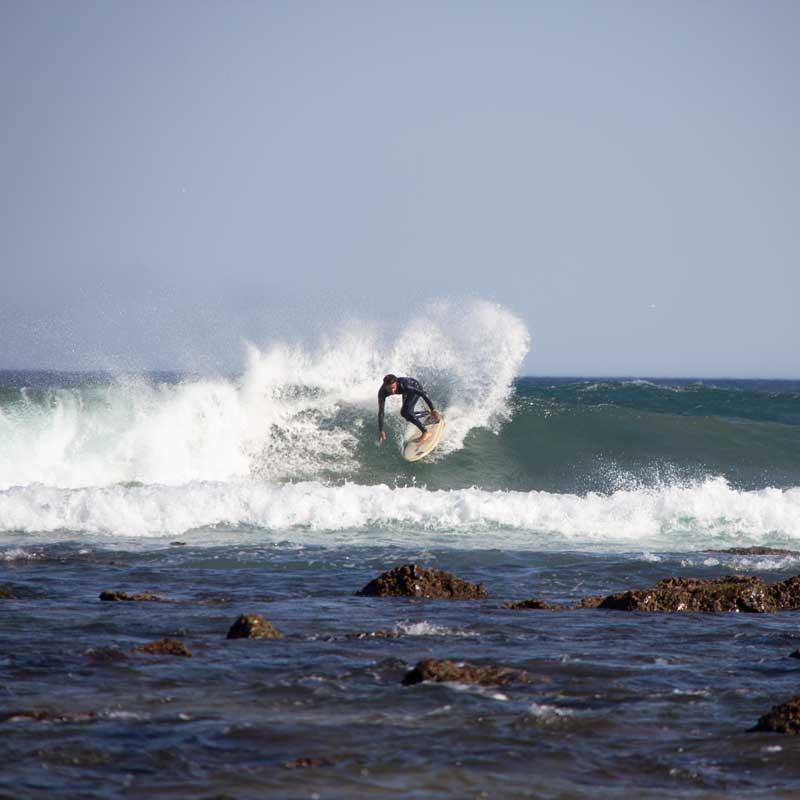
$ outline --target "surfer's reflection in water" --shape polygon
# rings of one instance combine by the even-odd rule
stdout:
[[[390,395],[401,394],[402,398],[401,416],[409,422],[419,428],[421,432],[418,442],[424,442],[432,435],[414,414],[414,407],[421,397],[428,406],[433,417],[438,422],[440,415],[427,395],[419,381],[410,377],[398,377],[393,374],[386,374],[378,394],[378,415],[379,431],[378,444],[382,443],[386,437],[384,429],[384,409],[386,397]]]

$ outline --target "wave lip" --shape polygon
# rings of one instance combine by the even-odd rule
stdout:
[[[410,530],[419,532],[421,540],[460,543],[466,538],[474,546],[519,548],[557,546],[645,547],[668,550],[692,549],[728,543],[767,544],[800,542],[800,488],[739,491],[717,476],[694,484],[651,488],[621,489],[607,495],[591,493],[586,495],[465,489],[432,491],[415,487],[391,488],[385,485],[327,485],[316,481],[281,484],[258,483],[253,481],[192,483],[184,486],[122,486],[70,489],[40,486],[18,487],[0,492],[0,531],[59,534],[62,539],[65,531],[137,538],[182,535],[201,529],[210,530],[211,539],[252,541],[261,537],[307,543],[337,541],[405,543]]]

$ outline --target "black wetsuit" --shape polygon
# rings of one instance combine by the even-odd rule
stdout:
[[[419,381],[408,377],[398,377],[397,382],[397,393],[402,396],[401,416],[409,422],[419,428],[423,433],[427,428],[414,416],[414,407],[420,398],[424,399],[431,411],[435,409]],[[384,410],[385,398],[390,395],[382,385],[378,394],[378,415],[379,431],[383,433],[384,421]]]

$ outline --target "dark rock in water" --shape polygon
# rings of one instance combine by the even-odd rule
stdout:
[[[357,632],[346,634],[345,638],[350,639],[360,639],[381,638],[385,639],[400,638],[402,635],[398,630],[380,629],[375,631]]]
[[[36,709],[34,710],[20,710],[0,713],[0,722],[7,722],[12,723],[27,720],[57,723],[75,723],[91,721],[95,720],[97,716],[96,712],[91,710],[82,712],[72,713],[65,713]]]
[[[416,564],[406,564],[385,572],[362,588],[356,595],[369,596],[387,596],[420,597],[440,599],[485,599],[488,595],[482,583],[476,584],[459,578],[451,573],[436,569],[422,567]]]
[[[92,661],[98,663],[112,663],[120,661],[127,660],[127,655],[115,647],[100,647],[88,649],[85,653],[86,657]]]
[[[419,662],[415,667],[406,674],[402,681],[402,685],[411,685],[423,682],[455,682],[485,685],[503,685],[514,681],[523,682],[531,682],[532,676],[524,671],[495,665],[481,666],[449,660],[428,659]]]
[[[10,590],[4,588],[0,588],[0,599],[14,599],[14,595],[12,594]]]
[[[139,652],[160,655],[191,656],[190,650],[181,642],[177,640],[168,638],[163,639],[147,643],[135,649]]]
[[[283,766],[288,769],[298,769],[314,767],[324,767],[333,766],[335,762],[329,758],[307,757],[302,757],[289,762],[285,762]]]
[[[774,611],[796,609],[800,608],[800,576],[795,576],[785,580],[767,585],[773,607],[767,610]]]
[[[607,597],[604,595],[593,595],[582,598],[574,607],[577,608],[598,608]]]
[[[274,627],[274,625],[259,614],[242,614],[234,623],[229,630],[226,638],[230,639],[245,638],[283,638],[283,634]]]
[[[103,601],[142,601],[165,602],[163,598],[151,592],[147,592],[131,594],[125,592],[115,591],[104,591],[99,594],[99,599]]]
[[[541,599],[534,598],[526,600],[506,603],[501,606],[501,608],[516,610],[562,610],[568,607],[558,604],[553,604]]]
[[[782,582],[766,584],[756,576],[726,576],[718,579],[707,579],[670,577],[660,581],[652,588],[638,589],[609,595],[596,607],[601,608],[632,611],[691,612],[734,612],[761,613],[800,608],[800,577],[794,577]]]
[[[726,549],[710,549],[701,551],[707,553],[715,553],[739,555],[800,555],[800,551],[794,550],[755,546],[753,547],[738,547]]]
[[[791,735],[796,735],[800,733],[800,695],[791,698],[784,704],[774,706],[771,711],[761,717],[753,728],[748,729],[752,732],[773,732]]]
[[[800,648],[798,648],[790,654],[790,657],[795,658],[800,658]]]

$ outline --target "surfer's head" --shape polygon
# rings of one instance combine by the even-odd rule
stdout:
[[[393,374],[386,374],[383,379],[383,387],[385,391],[389,394],[394,394],[397,389],[397,376]]]

